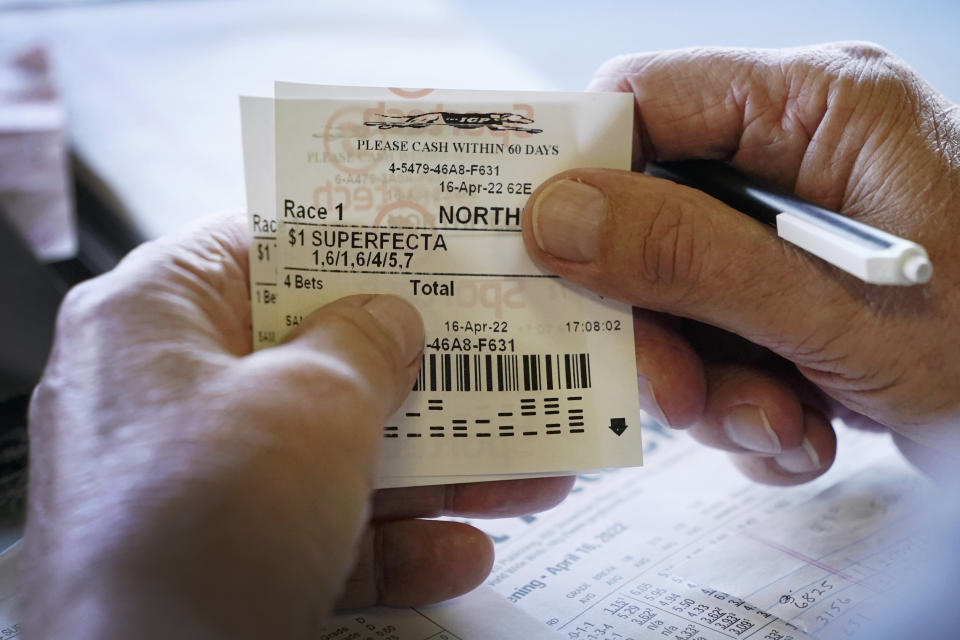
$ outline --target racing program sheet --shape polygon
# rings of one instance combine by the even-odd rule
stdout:
[[[886,435],[842,430],[837,463],[824,477],[797,487],[763,487],[741,476],[721,452],[709,450],[682,433],[666,431],[649,422],[645,433],[646,467],[579,475],[571,497],[550,512],[506,520],[470,520],[495,540],[496,561],[486,584],[469,594],[437,606],[400,610],[381,607],[339,614],[331,620],[320,638],[423,640],[430,638],[473,640],[553,637],[568,640],[777,640],[874,638],[892,614],[924,594],[929,585],[916,579],[918,567],[941,560],[935,549],[938,532],[923,512],[930,496],[929,482],[905,463]],[[927,629],[925,617],[911,617],[918,633]]]

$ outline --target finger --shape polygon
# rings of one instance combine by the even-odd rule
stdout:
[[[749,479],[766,484],[786,486],[807,482],[823,474],[832,465],[836,452],[836,435],[826,417],[818,410],[808,406],[803,406],[803,438],[800,446],[785,450],[776,456],[764,456],[748,454],[730,454],[735,464]]]
[[[234,371],[240,380],[231,379],[230,392],[243,398],[237,407],[239,424],[270,425],[269,436],[275,440],[274,448],[286,452],[289,466],[300,465],[314,495],[334,495],[346,510],[367,502],[383,421],[397,409],[413,385],[423,344],[423,327],[418,311],[398,297],[364,295],[340,299],[309,314],[283,344],[261,351],[239,361]]]
[[[687,427],[701,416],[706,398],[706,382],[700,358],[684,337],[674,330],[669,317],[637,308],[633,308],[635,348],[638,377],[638,387],[641,408],[664,425],[679,428]]]
[[[621,171],[586,169],[565,172],[540,186],[529,201],[521,222],[529,254],[543,267],[596,292],[647,309],[686,317],[733,332],[791,359],[816,351],[831,338],[849,333],[853,318],[864,309],[857,285],[845,274],[782,243],[773,230],[698,191],[645,175]]]
[[[777,157],[776,174],[791,186],[810,137],[807,132],[815,128],[816,112],[808,114],[801,110],[794,118],[778,119],[784,115],[783,97],[790,87],[781,66],[773,67],[785,56],[771,51],[699,48],[693,49],[622,56],[609,61],[598,70],[588,89],[600,91],[628,91],[633,93],[642,124],[640,132],[641,148],[652,152],[652,157],[666,160],[689,157],[726,159],[736,154],[745,136],[744,148],[768,150]],[[745,161],[743,169],[761,169],[768,178],[771,171],[769,162],[757,167]],[[824,100],[814,93],[806,104],[820,105]]]
[[[553,507],[566,497],[574,483],[574,476],[540,478],[386,489],[375,492],[373,502],[373,518],[382,520],[403,518],[453,516],[484,518],[512,517],[542,511]]]
[[[479,585],[488,575],[493,563],[493,543],[485,534],[470,526],[455,522],[420,520],[403,520],[373,525],[363,537],[359,549],[357,562],[337,604],[337,608],[358,608],[378,604],[390,606],[418,606],[449,599],[467,592]]]
[[[871,43],[835,43],[812,47],[771,50],[720,48],[701,48],[621,56],[608,61],[598,70],[589,88],[598,91],[628,91],[634,95],[640,122],[641,157],[635,160],[640,166],[648,159],[712,158],[730,159],[736,167],[794,191],[829,208],[841,208],[848,177],[863,149],[894,104],[907,106],[909,98],[901,88],[909,83],[881,82],[895,71],[900,78],[916,78],[907,66],[890,53]],[[890,92],[886,99],[873,101],[857,100],[863,93]]]
[[[195,353],[244,355],[251,351],[249,272],[249,238],[244,217],[239,214],[222,214],[204,218],[175,234],[141,244],[121,260],[115,269],[76,287],[69,295],[70,306],[75,312],[79,306],[85,313],[101,314],[100,305],[128,321],[131,327],[151,327],[140,340],[167,344],[186,345]],[[79,296],[83,304],[75,304]]]
[[[280,346],[269,351],[279,358],[307,358],[315,367],[304,371],[292,366],[292,373],[299,377],[312,372],[322,378],[344,381],[349,390],[360,390],[370,404],[365,408],[353,405],[350,410],[379,422],[392,413],[409,393],[418,369],[424,337],[422,320],[417,310],[401,298],[390,295],[357,295],[340,299],[309,314]]]
[[[693,437],[703,444],[728,451],[758,454],[772,456],[802,445],[804,433],[804,411],[800,400],[791,388],[780,379],[761,369],[741,364],[715,364],[706,364],[707,386],[708,390],[705,410],[701,418],[690,430]]]

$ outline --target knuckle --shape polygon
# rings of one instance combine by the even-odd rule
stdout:
[[[874,61],[892,58],[893,54],[888,50],[880,45],[871,41],[850,41],[837,44],[837,49],[841,54],[849,59],[859,61]]]
[[[651,216],[642,241],[641,262],[642,277],[649,283],[663,289],[663,293],[677,301],[693,294],[706,276],[705,270],[710,248],[709,217],[702,214],[694,203],[685,196],[673,197],[661,196]]]
[[[79,284],[69,290],[61,303],[57,320],[57,334],[67,331],[72,327],[80,326],[98,322],[111,313],[127,305],[135,291],[119,285],[112,274],[105,274]]]
[[[839,44],[834,50],[839,59],[839,64],[830,64],[821,67],[833,85],[840,91],[839,95],[847,95],[857,98],[863,98],[864,94],[877,96],[878,102],[899,107],[906,101],[912,101],[916,93],[917,79],[911,69],[901,60],[888,50],[872,42],[851,42]]]

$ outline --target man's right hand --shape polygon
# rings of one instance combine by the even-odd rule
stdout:
[[[689,426],[698,440],[731,452],[748,475],[764,482],[787,484],[809,480],[826,470],[834,458],[836,441],[829,419],[834,417],[890,427],[909,456],[929,461],[960,452],[960,112],[899,60],[874,45],[854,43],[785,50],[697,49],[620,57],[603,66],[590,86],[593,90],[633,92],[640,121],[634,167],[653,159],[711,158],[727,160],[737,168],[850,217],[920,243],[928,250],[935,272],[926,286],[882,287],[867,284],[780,240],[772,229],[695,190],[637,173],[607,170],[572,170],[546,181],[530,199],[523,222],[528,250],[539,265],[601,294],[631,303],[636,309],[637,362],[645,408],[673,427]]]

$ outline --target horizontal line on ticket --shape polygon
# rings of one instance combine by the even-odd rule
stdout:
[[[560,277],[558,275],[550,274],[514,274],[492,273],[471,273],[449,272],[422,272],[400,271],[352,270],[325,269],[317,268],[307,268],[283,266],[283,270],[310,272],[333,273],[371,274],[386,275],[403,275],[436,276],[475,277],[531,278],[544,278],[555,279]]]
[[[256,282],[255,281],[254,286],[276,286],[277,282]]]
[[[276,240],[276,236],[274,235],[256,235],[252,238],[259,240]]]
[[[306,226],[340,228],[353,228],[387,230],[393,229],[404,230],[422,230],[453,231],[503,232],[514,233],[521,233],[522,230],[518,228],[487,228],[465,227],[407,226],[381,225],[367,225],[335,223],[325,223],[307,222],[289,221],[283,220],[284,224]]]

